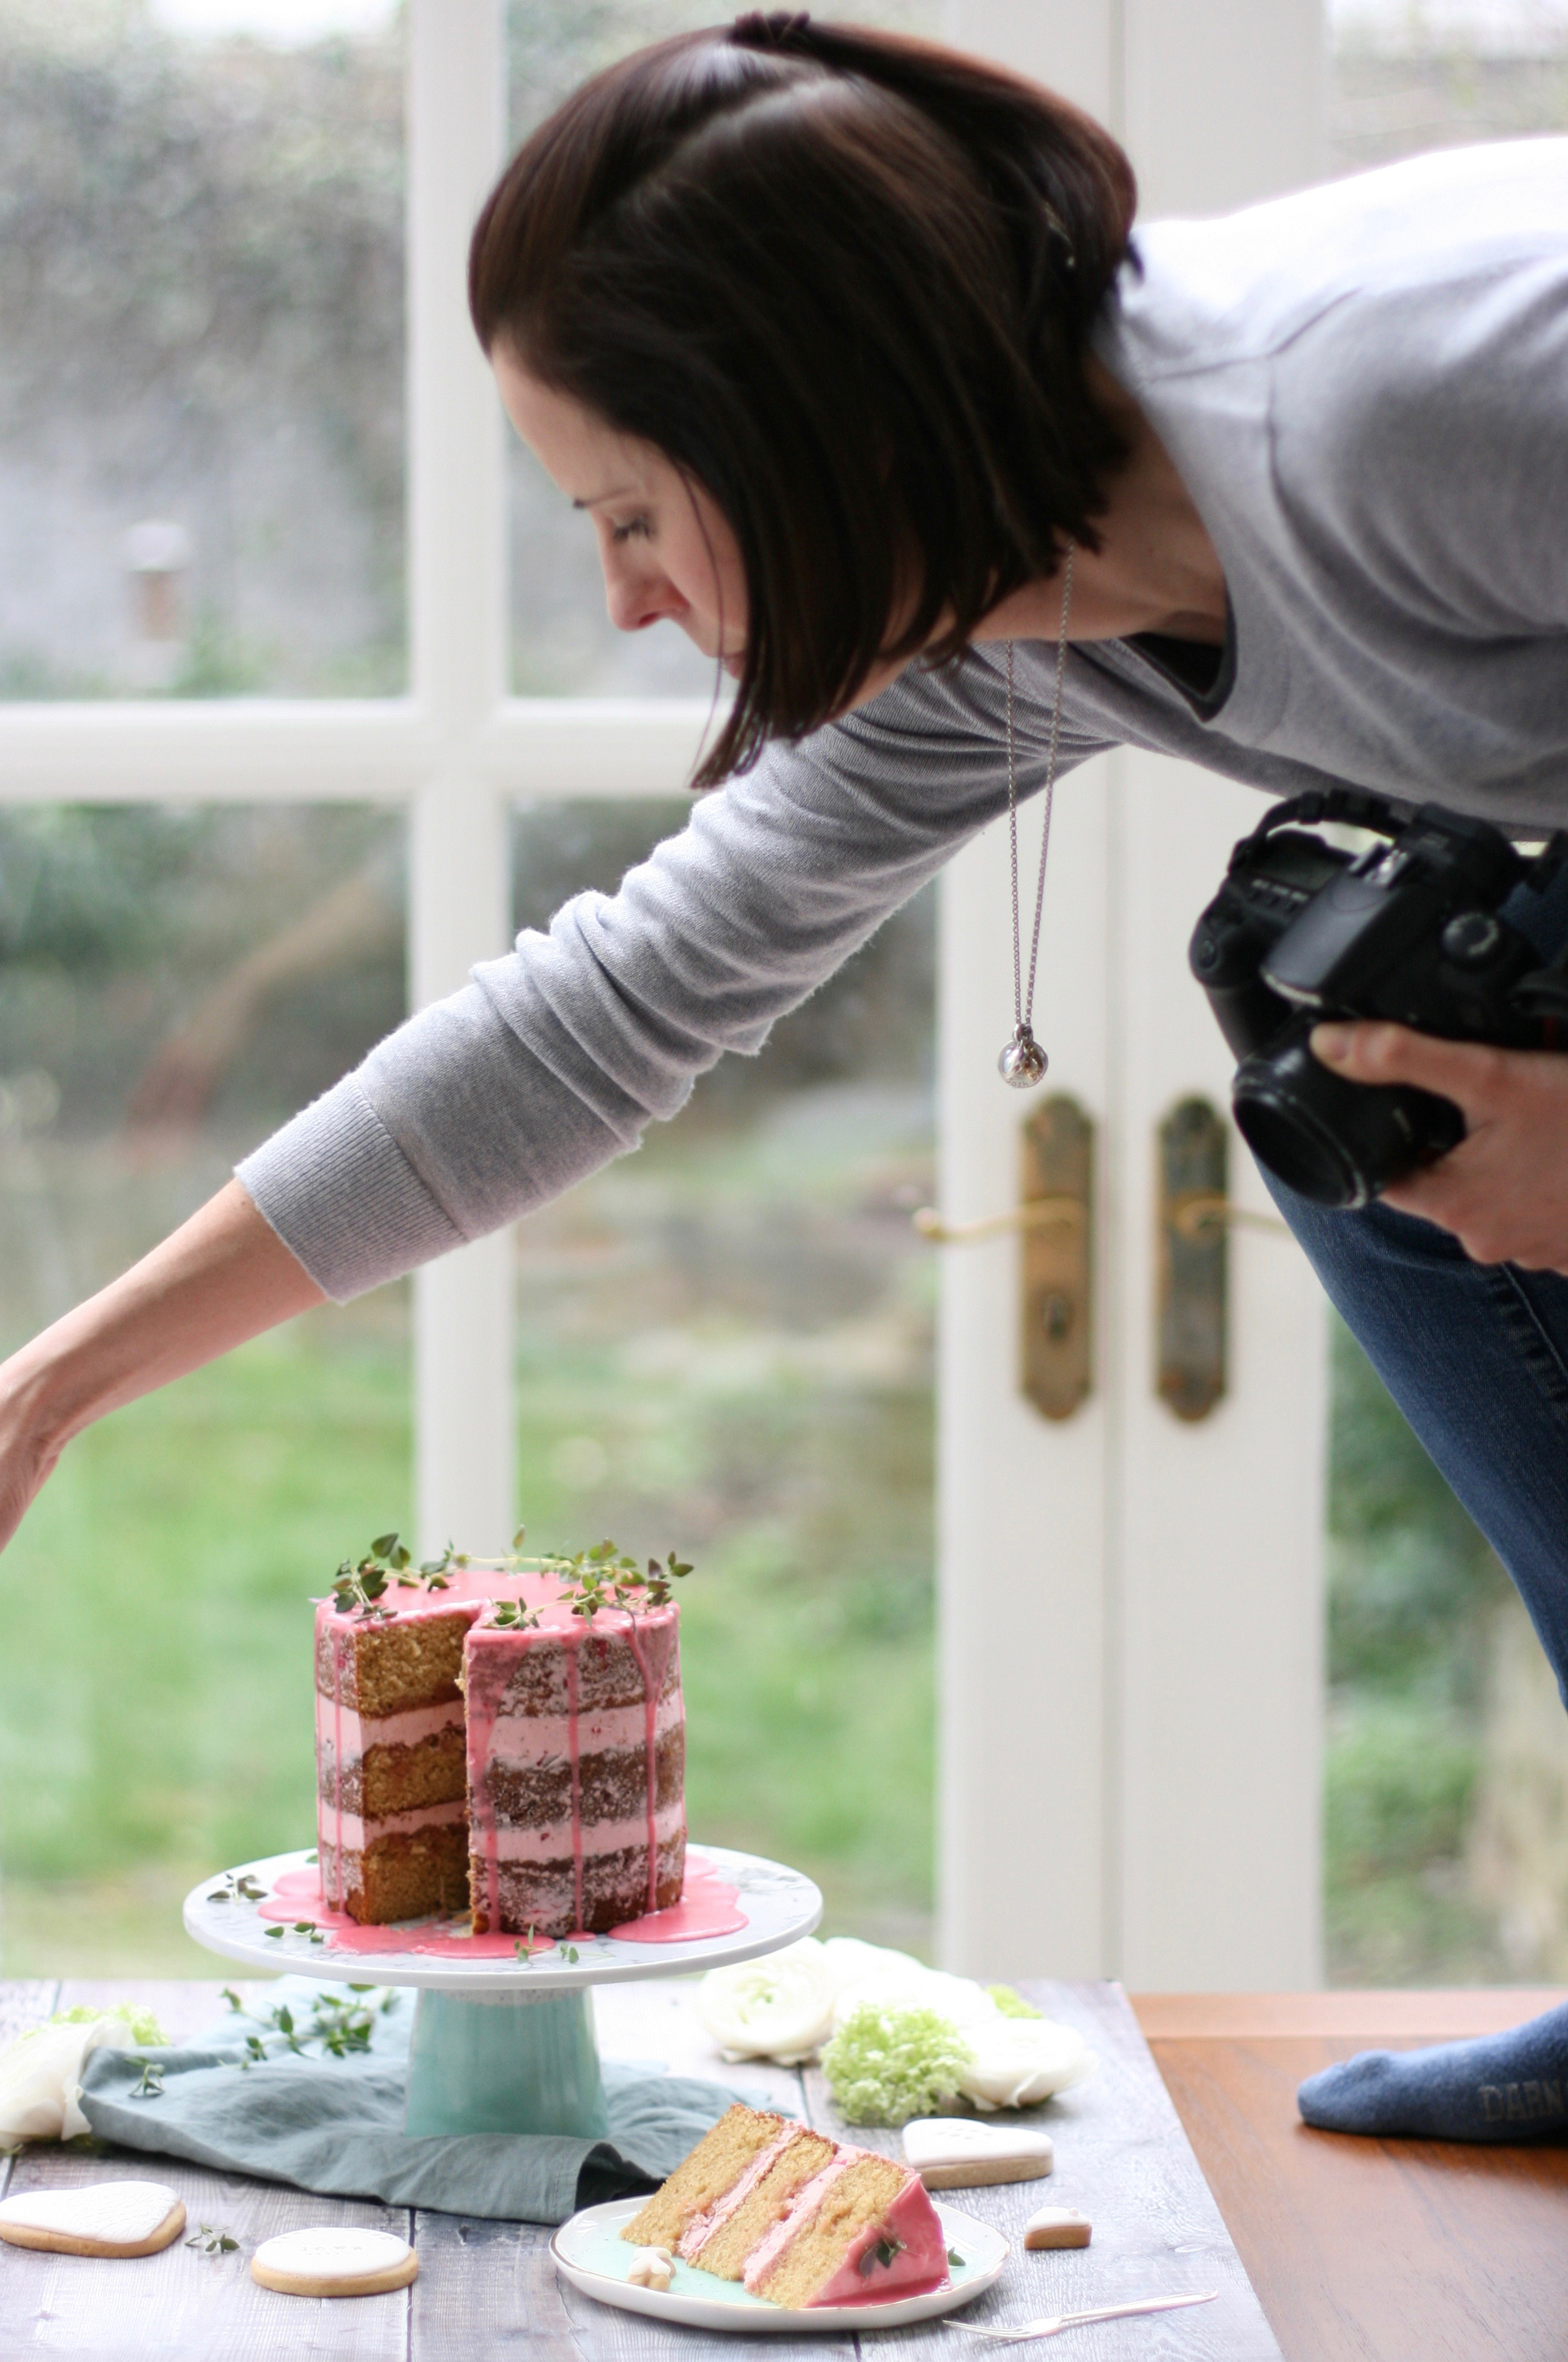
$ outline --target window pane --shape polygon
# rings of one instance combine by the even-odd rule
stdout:
[[[15,698],[381,694],[402,690],[406,676],[403,566],[403,38],[389,12],[349,0],[272,11],[315,36],[285,49],[229,29],[247,12],[215,0],[170,0],[165,12],[0,0],[0,692]]]
[[[344,1555],[407,1515],[411,1486],[405,1291],[395,1287],[343,1310],[322,1309],[105,1421],[72,1444],[6,1556],[6,1646],[0,1653],[6,1974],[214,1972],[179,1926],[182,1893],[215,1868],[310,1839],[314,1792],[307,1602]],[[0,1292],[6,1352],[144,1252],[226,1180],[236,1157],[358,1059],[403,1014],[402,818],[373,808],[9,808],[0,818]]]
[[[645,1145],[519,1227],[522,1504],[533,1543],[573,1550],[607,1534],[643,1555],[675,1546],[697,1566],[682,1595],[684,1675],[689,1705],[688,1804],[693,1832],[795,1863],[823,1882],[836,1929],[929,1948],[933,1844],[933,1262],[909,1219],[933,1194],[933,896],[925,893],[897,915],[836,978],[778,1028],[761,1058],[723,1060],[673,1124],[653,1127]],[[521,811],[514,833],[519,925],[542,924],[565,896],[591,884],[609,889],[656,839],[683,824],[689,804],[572,804]]]
[[[1359,170],[1424,150],[1463,143],[1568,130],[1568,0],[1429,0],[1416,7],[1407,0],[1337,0],[1331,116],[1331,153],[1340,170]]]
[[[1511,1584],[1415,1440],[1354,1341],[1340,1330],[1335,1345],[1330,1496],[1330,1717],[1326,1802],[1327,1965],[1331,1982],[1353,1986],[1551,1981],[1568,1971],[1568,1877],[1558,1836],[1568,1787],[1568,1727],[1550,1670]],[[1331,105],[1332,154],[1338,170],[1360,170],[1428,149],[1568,128],[1568,6],[1561,0],[1347,0],[1337,15]]]
[[[716,670],[671,623],[630,635],[616,632],[608,620],[591,528],[568,503],[514,435],[509,438],[513,689],[525,696],[712,696]],[[510,122],[514,145],[592,71],[639,46],[716,21],[710,0],[513,0],[509,12]],[[938,29],[938,0],[867,0],[853,11],[856,21],[930,35]]]

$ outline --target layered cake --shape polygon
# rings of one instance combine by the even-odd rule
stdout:
[[[317,1606],[315,1638],[319,1867],[326,1904],[369,1924],[472,1908],[474,1930],[556,1937],[612,1928],[679,1900],[685,1872],[684,1723],[679,1675],[678,1610],[663,1581],[580,1579],[551,1569],[500,1570],[447,1562],[430,1576],[364,1576],[368,1562]]]
[[[640,2246],[663,2247],[685,2261],[790,2309],[876,2301],[923,2293],[946,2284],[949,2269],[940,2218],[916,2172],[878,2154],[836,2142],[791,2120],[736,2104],[622,2230],[621,2237]]]

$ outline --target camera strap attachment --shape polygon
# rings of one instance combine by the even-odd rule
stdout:
[[[1312,825],[1334,822],[1359,827],[1392,839],[1414,818],[1414,808],[1371,791],[1343,786],[1308,790],[1270,806],[1255,829],[1234,847],[1229,866],[1232,870],[1243,865],[1249,850],[1263,844],[1280,828],[1292,824]]]

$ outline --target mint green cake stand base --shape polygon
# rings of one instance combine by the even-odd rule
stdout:
[[[418,1993],[413,2034],[404,2130],[411,2136],[494,2133],[604,2136],[608,2126],[590,1991],[585,1988],[564,1992],[491,1991],[469,1997],[426,1987]]]

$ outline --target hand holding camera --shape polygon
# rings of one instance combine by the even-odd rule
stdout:
[[[1427,805],[1412,818],[1381,798],[1353,790],[1321,790],[1275,807],[1233,853],[1226,882],[1195,929],[1190,961],[1240,1061],[1233,1091],[1237,1122],[1263,1165],[1300,1193],[1326,1206],[1360,1207],[1378,1196],[1453,1230],[1474,1258],[1568,1269],[1568,1063],[1558,1047],[1568,1048],[1568,836],[1526,855],[1486,823]],[[1306,823],[1345,821],[1382,840],[1356,855],[1307,833]]]

